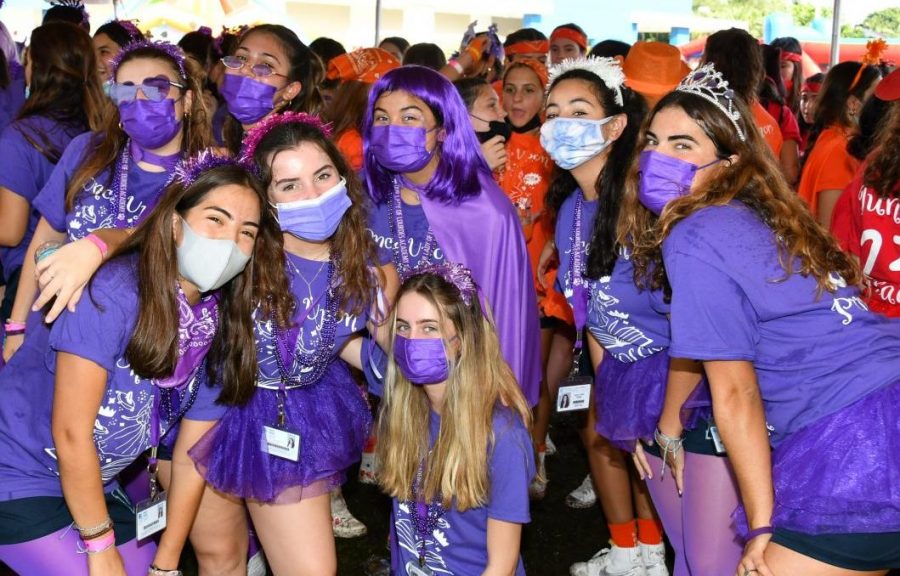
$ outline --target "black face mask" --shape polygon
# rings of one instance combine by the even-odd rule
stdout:
[[[518,127],[510,125],[512,131],[520,134],[527,133],[540,127],[541,125],[541,121],[540,114],[536,114],[531,120],[522,126]]]
[[[488,130],[484,132],[476,132],[479,142],[483,143],[498,135],[503,137],[504,141],[508,140],[511,134],[511,128],[508,123],[501,121],[490,121]]]

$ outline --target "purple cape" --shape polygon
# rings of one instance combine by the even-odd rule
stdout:
[[[447,260],[464,265],[470,269],[491,308],[501,350],[530,405],[536,405],[539,398],[541,377],[539,316],[529,257],[519,219],[513,205],[491,177],[481,174],[482,189],[481,193],[458,204],[446,204],[430,199],[424,194],[419,196],[429,224]]]

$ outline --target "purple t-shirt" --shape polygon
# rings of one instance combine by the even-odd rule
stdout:
[[[435,529],[424,537],[424,548],[427,567],[436,575],[451,575],[464,576],[481,574],[487,566],[487,524],[489,519],[521,524],[530,522],[529,484],[535,473],[532,442],[530,435],[519,417],[510,409],[498,406],[494,411],[492,426],[495,440],[489,459],[489,493],[487,505],[460,512],[454,508],[443,512]],[[414,515],[416,506],[400,502],[395,498],[393,502],[392,519],[393,523],[392,564],[393,573],[398,576],[407,576],[419,573],[409,571],[408,566],[418,567],[422,538],[417,532]],[[437,438],[441,422],[440,416],[431,411],[430,428],[430,442],[432,447]],[[524,567],[520,557],[515,575],[524,576]]]
[[[582,262],[585,268],[595,219],[598,207],[598,200],[582,202],[582,214],[581,237],[576,245],[575,238],[575,206],[577,196],[582,194],[580,189],[576,189],[563,203],[558,213],[555,231],[555,241],[557,246],[559,261],[559,266],[557,274],[557,288],[566,298],[570,305],[572,305],[573,290],[572,273],[573,245],[584,254]]]
[[[111,166],[87,181],[75,200],[73,210],[67,213],[65,209],[66,185],[102,136],[94,133],[86,133],[73,138],[48,181],[35,200],[34,205],[53,228],[60,232],[66,231],[70,240],[79,239],[98,229],[135,227],[147,217],[160,198],[162,190],[170,179],[169,172],[148,172],[139,167],[133,160],[129,162],[125,202],[120,202],[117,191],[112,190],[112,174],[118,165],[118,158]]]
[[[0,134],[0,149],[3,155],[3,168],[0,172],[0,185],[23,198],[31,204],[49,178],[55,165],[35,144],[52,156],[59,158],[73,137],[77,135],[79,131],[44,116],[33,116],[12,122]],[[0,248],[0,261],[7,279],[12,271],[21,266],[39,218],[37,211],[32,209],[29,214],[29,220],[23,239],[18,246]]]
[[[621,249],[611,274],[588,282],[590,294],[588,305],[587,327],[604,349],[619,361],[629,363],[643,359],[663,350],[669,345],[670,333],[668,317],[669,307],[665,302],[661,291],[640,290],[635,286],[633,277],[634,267],[626,249]]]
[[[94,423],[94,439],[100,461],[102,480],[112,490],[114,477],[150,447],[150,427],[155,385],[134,373],[124,355],[137,319],[138,294],[135,259],[117,259],[101,268],[74,313],[65,311],[55,323],[50,338],[51,351],[21,348],[0,374],[0,386],[4,391],[4,400],[0,405],[0,501],[37,496],[62,496],[51,428],[52,401],[55,384],[55,352],[66,352],[92,361],[107,371],[107,387]],[[189,383],[179,390],[161,391],[162,397],[172,402],[176,414],[186,410],[185,417],[194,420],[217,420],[225,409],[215,404],[219,390],[206,384],[205,366],[196,366]],[[190,308],[194,313],[191,329],[182,331],[193,339],[215,332],[215,322],[208,312],[210,302],[208,297]],[[162,438],[176,422],[163,416],[160,420]]]
[[[393,216],[390,203],[386,202],[370,208],[369,230],[377,249],[380,265],[393,262],[398,265],[399,259],[398,247],[395,246],[396,239],[392,232],[392,222]],[[422,206],[409,204],[401,202],[402,206],[401,210],[406,233],[411,266],[415,269],[423,260],[422,249],[429,231],[429,224]],[[433,264],[445,261],[444,253],[435,239],[432,244],[433,249],[428,261]]]
[[[898,359],[900,355],[900,322],[870,312],[861,300],[857,289],[850,287],[835,273],[831,281],[840,288],[817,297],[816,280],[795,272],[787,280],[780,265],[773,232],[752,210],[735,201],[729,205],[703,208],[677,224],[663,244],[663,257],[673,292],[671,310],[672,340],[670,356],[703,360],[741,360],[753,362],[757,374],[773,446],[808,425],[847,406],[870,393],[898,380]]]
[[[325,294],[327,286],[329,261],[313,261],[285,252],[287,260],[286,270],[291,291],[295,298],[296,306],[294,317],[295,323],[312,305],[314,307],[299,326],[296,351],[300,354],[312,354],[318,350],[326,315],[327,306]],[[259,378],[257,384],[261,388],[277,389],[280,383],[281,375],[276,358],[276,345],[271,321],[257,318],[254,329],[256,338]],[[337,356],[347,339],[354,334],[364,329],[368,318],[367,311],[358,316],[345,314],[339,311],[331,357]],[[292,376],[297,376],[303,367],[296,357],[290,371]],[[332,283],[340,283],[339,278],[334,278]]]
[[[17,62],[10,62],[9,66],[10,84],[4,89],[0,89],[0,131],[4,128],[16,118],[25,101],[25,83],[24,68]]]

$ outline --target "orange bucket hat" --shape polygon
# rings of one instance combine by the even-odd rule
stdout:
[[[362,48],[333,58],[329,63],[326,78],[330,80],[338,80],[342,81],[355,80],[370,84],[375,82],[388,71],[401,66],[400,62],[388,52],[379,48]]]
[[[679,83],[692,69],[682,60],[680,51],[674,46],[660,42],[647,42],[641,41],[633,45],[623,63],[623,70],[626,78],[625,85],[644,96],[649,105],[653,105],[663,96],[674,89]]]

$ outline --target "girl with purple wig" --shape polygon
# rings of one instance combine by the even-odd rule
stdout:
[[[530,405],[538,402],[541,375],[538,315],[530,264],[516,209],[495,182],[470,123],[465,105],[453,85],[442,75],[424,67],[408,66],[389,71],[372,87],[364,128],[364,162],[369,193],[376,205],[369,226],[377,246],[381,263],[406,275],[418,267],[446,260],[469,268],[481,288],[499,335],[501,349]]]

